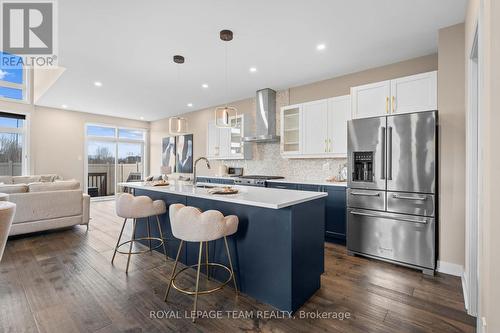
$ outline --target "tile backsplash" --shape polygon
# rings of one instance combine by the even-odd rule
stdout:
[[[280,143],[261,143],[259,144],[253,144],[253,159],[249,160],[229,160],[221,161],[217,160],[211,161],[212,169],[204,171],[205,175],[215,175],[220,164],[224,164],[230,167],[243,167],[245,175],[262,175],[283,176],[288,179],[295,180],[323,181],[333,176],[337,176],[340,168],[348,163],[346,159],[286,159],[281,157],[280,152]],[[324,167],[327,162],[329,165],[329,169],[324,171]]]

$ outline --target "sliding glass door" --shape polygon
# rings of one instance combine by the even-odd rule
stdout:
[[[121,182],[139,181],[144,178],[145,165],[144,164],[145,140],[145,131],[143,130],[121,128],[102,125],[87,124],[86,129],[86,142],[87,156],[86,160],[87,180],[87,193],[93,197],[105,197],[114,195],[122,190],[117,184]]]
[[[87,171],[88,169],[87,186],[89,195],[93,197],[111,196],[115,194],[115,180],[116,142],[89,140],[87,144],[87,158],[88,164]]]
[[[124,182],[137,181],[143,179],[143,156],[144,144],[141,143],[119,142],[118,145],[117,173],[117,183]],[[118,192],[122,189],[118,187]]]

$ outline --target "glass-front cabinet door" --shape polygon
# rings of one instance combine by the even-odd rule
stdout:
[[[281,113],[281,152],[284,154],[295,154],[300,153],[301,149],[301,139],[300,135],[301,117],[301,106],[289,106],[282,108]]]
[[[242,155],[243,153],[242,130],[242,125],[243,116],[238,116],[230,119],[231,130],[230,139],[230,154],[234,156]]]

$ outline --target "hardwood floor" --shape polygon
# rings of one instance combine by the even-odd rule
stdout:
[[[322,277],[322,288],[295,314],[308,313],[310,317],[318,312],[350,313],[350,319],[283,318],[256,318],[277,313],[272,308],[243,295],[236,298],[232,289],[227,287],[215,294],[200,296],[197,308],[207,314],[215,314],[215,310],[220,311],[222,318],[199,318],[194,325],[184,314],[192,309],[193,298],[173,290],[167,304],[162,301],[173,262],[166,263],[163,255],[154,252],[132,257],[128,275],[125,274],[126,256],[118,254],[112,266],[110,262],[122,221],[114,215],[114,201],[92,202],[90,230],[80,226],[65,230],[12,238],[8,241],[5,254],[0,266],[0,332],[167,332],[171,331],[194,332],[447,332],[474,332],[475,319],[465,314],[460,278],[439,274],[433,278],[425,276],[420,272],[364,258],[347,256],[344,246],[325,244],[325,273]],[[192,282],[196,274],[191,269],[180,283]],[[235,317],[253,316],[253,318],[226,318],[235,309]],[[162,314],[176,315],[182,318],[160,318]]]

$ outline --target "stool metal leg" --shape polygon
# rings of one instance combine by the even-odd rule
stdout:
[[[198,263],[197,272],[196,285],[195,290],[195,294],[193,312],[194,315],[192,320],[194,324],[197,314],[196,316],[197,302],[199,286],[199,280],[200,276],[201,264],[203,248],[203,242],[200,242],[199,249]]]
[[[147,220],[147,230],[149,241],[148,239],[149,246],[149,250],[152,251],[152,243],[150,237],[151,239],[150,223],[150,219],[148,215]]]
[[[118,248],[118,246],[120,243],[121,238],[127,221],[127,218],[125,218],[120,232],[118,240],[115,247],[113,256],[111,261],[112,265]]]
[[[183,244],[183,242],[185,241],[181,240],[179,245],[175,261],[169,284],[165,295],[164,300],[166,303],[168,295],[172,285],[172,281],[175,274],[181,251]]]
[[[136,219],[134,219],[133,222],[132,240],[130,243],[129,251],[128,256],[126,269],[126,273],[128,273],[128,271],[131,255],[133,244],[134,243],[133,240],[135,240],[136,226]]]
[[[236,282],[235,276],[233,268],[232,261],[228,245],[227,241],[227,237],[224,236],[224,240],[227,253],[229,263],[233,280],[234,285],[235,289],[236,295],[238,295],[238,288]]]
[[[166,249],[164,236],[162,230],[161,225],[158,214],[156,217],[157,223],[158,228],[161,240],[162,240],[162,244],[165,257],[165,260],[168,261],[168,258]]]
[[[205,242],[205,254],[206,268],[206,272],[207,280],[210,280],[209,271],[209,253],[208,242]]]

